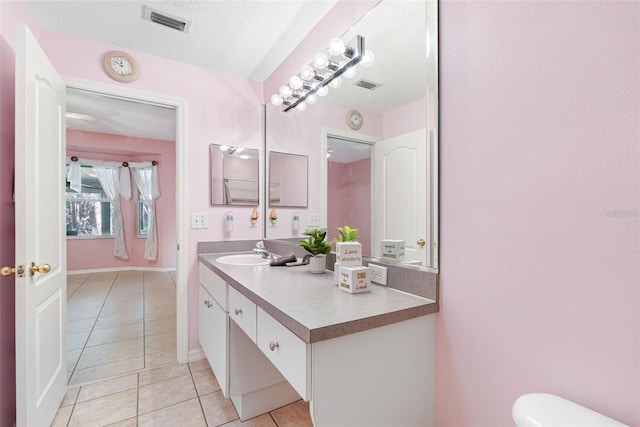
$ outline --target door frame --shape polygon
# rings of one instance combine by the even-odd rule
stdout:
[[[320,207],[321,221],[320,223],[322,227],[328,227],[328,216],[327,212],[328,206],[328,202],[327,198],[328,194],[327,184],[328,174],[328,163],[326,155],[328,148],[327,142],[329,137],[351,140],[357,143],[370,144],[372,149],[381,138],[349,131],[322,126],[321,150],[320,180],[321,186],[320,191],[321,203]]]
[[[188,224],[186,219],[188,210],[188,202],[187,198],[188,180],[186,168],[187,158],[187,138],[186,119],[187,115],[186,100],[181,98],[119,86],[110,85],[93,81],[65,77],[63,80],[67,88],[89,91],[112,96],[126,98],[136,101],[154,103],[169,106],[175,108],[176,134],[175,138],[176,164],[176,241],[177,245],[176,268],[176,329],[177,363],[182,364],[189,362],[188,349]]]

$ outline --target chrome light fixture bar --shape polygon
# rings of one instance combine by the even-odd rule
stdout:
[[[332,39],[328,49],[316,55],[312,62],[302,68],[300,72],[290,78],[288,84],[281,86],[278,93],[271,96],[271,103],[275,105],[284,105],[283,111],[286,112],[294,108],[301,110],[306,109],[306,103],[314,104],[319,96],[325,96],[328,92],[328,86],[335,88],[339,87],[341,83],[341,76],[352,77],[355,73],[355,65],[360,63],[364,66],[368,66],[373,60],[373,54],[369,51],[365,51],[365,42],[364,37],[358,35],[346,44],[339,38]]]

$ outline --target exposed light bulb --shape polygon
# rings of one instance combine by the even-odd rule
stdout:
[[[320,53],[315,55],[313,62],[314,66],[318,69],[322,69],[326,68],[329,64],[329,60],[327,56],[323,53]]]
[[[367,67],[374,63],[374,55],[370,50],[366,50],[364,53],[360,62],[364,67]]]
[[[312,93],[308,95],[306,99],[306,102],[311,105],[315,104],[317,101],[317,95],[314,93]]]
[[[291,77],[289,81],[289,86],[293,89],[297,89],[295,90],[302,88],[303,84],[303,80],[297,75],[295,75]]]
[[[335,89],[340,87],[342,83],[341,77],[336,77],[338,78],[334,78],[329,84],[329,86]]]
[[[344,77],[349,79],[354,77],[356,73],[356,68],[355,66],[351,66],[346,68],[344,73],[343,74]]]
[[[304,80],[310,80],[314,78],[316,73],[315,72],[312,67],[308,66],[304,66],[301,70],[300,75]]]
[[[299,111],[303,111],[306,110],[306,102],[302,101],[304,102],[301,102],[294,108]]]
[[[285,85],[284,85],[279,88],[279,93],[283,98],[287,98],[291,96],[293,91],[292,90],[289,86]]]
[[[320,88],[316,91],[317,96],[323,97],[327,95],[328,93],[328,89],[326,86],[324,86]]]
[[[336,56],[341,55],[345,53],[346,49],[344,42],[339,38],[336,37],[331,40],[329,44],[329,51],[332,55]]]
[[[284,100],[282,96],[278,94],[273,94],[271,97],[271,102],[272,104],[277,106],[282,104]]]

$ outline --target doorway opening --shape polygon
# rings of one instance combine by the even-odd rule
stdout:
[[[156,202],[158,241],[158,254],[156,263],[143,259],[145,241],[142,203],[138,201],[134,184],[131,202],[123,202],[122,213],[130,261],[124,263],[113,257],[113,239],[71,239],[68,246],[68,337],[68,384],[76,385],[168,363],[186,363],[188,358],[186,252],[179,249],[186,248],[186,181],[184,161],[186,157],[185,116],[185,101],[180,99],[84,81],[66,80],[67,90],[74,102],[78,102],[78,96],[86,98],[105,127],[92,131],[81,123],[68,130],[67,154],[75,154],[79,157],[117,161],[158,161],[161,197]],[[145,125],[145,114],[161,114],[161,122],[171,121],[172,136],[139,135],[133,130],[121,129],[123,116],[141,128],[158,130],[162,125]],[[111,246],[110,256],[101,257],[96,250],[86,250],[87,243],[95,248]],[[96,257],[113,261],[102,264]]]
[[[321,207],[322,223],[327,225],[327,239],[337,238],[338,233],[337,228],[346,225],[360,230],[358,239],[363,248],[363,254],[371,256],[372,217],[371,213],[372,187],[372,151],[377,138],[365,135],[333,129],[324,128],[322,137],[323,151],[326,155],[321,160],[321,182],[322,186]]]

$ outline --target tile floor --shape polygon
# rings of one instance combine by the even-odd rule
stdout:
[[[70,387],[54,420],[52,427],[65,426],[183,426],[312,427],[308,404],[301,400],[244,422],[240,421],[230,399],[225,399],[214,375],[206,360],[202,360],[182,365],[172,364],[157,368],[146,369],[137,373],[129,374],[78,387]]]
[[[307,402],[299,401],[241,423],[230,399],[225,399],[206,359],[182,365],[176,364],[175,317],[175,276],[171,273],[129,271],[68,276],[68,326],[69,384],[67,392],[52,426],[201,426],[298,427],[312,426]]]
[[[69,385],[74,386],[150,367],[176,362],[176,291],[173,273],[159,272],[126,271],[77,275],[69,275],[67,285],[67,352]]]

